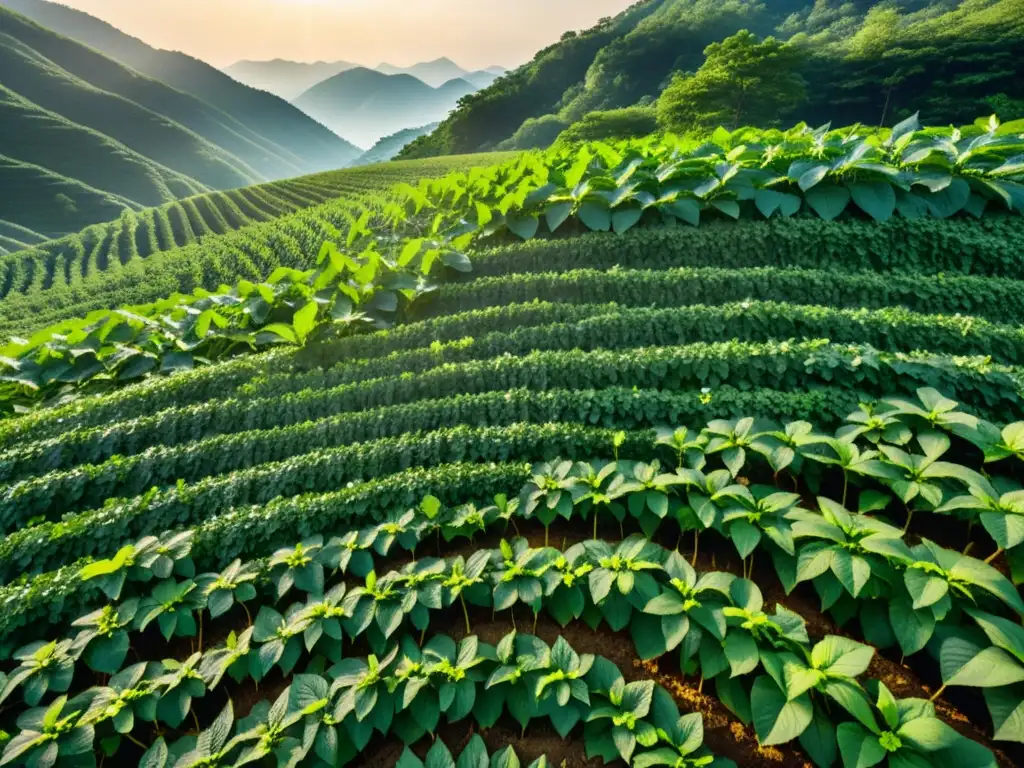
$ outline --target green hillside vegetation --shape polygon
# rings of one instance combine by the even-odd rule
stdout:
[[[473,166],[485,160],[480,156],[461,156],[360,167],[190,198],[151,209],[126,213],[112,221],[90,226],[75,234],[0,256],[0,334],[27,334],[41,326],[101,308],[152,301],[177,291],[190,291],[198,287],[213,289],[242,275],[257,280],[279,266],[308,267],[310,237],[323,237],[321,205],[329,211],[337,198],[352,199],[383,191],[394,185]],[[498,160],[504,155],[492,154],[485,159]]]
[[[134,765],[162,768],[382,765],[441,768],[607,764],[646,768],[1014,768],[1024,746],[1024,528],[1020,527],[1024,441],[1024,184],[1022,124],[987,118],[958,127],[922,128],[912,119],[885,129],[713,129],[710,141],[661,134],[496,158],[450,158],[452,173],[330,203],[205,240],[195,261],[225,277],[224,287],[73,319],[3,349],[3,403],[29,409],[0,421],[0,722],[4,765]],[[295,198],[346,177],[357,187],[397,163],[290,182],[278,195]],[[293,242],[302,271],[245,261],[231,244],[246,235],[271,260]],[[441,175],[441,160],[403,166]],[[37,290],[57,303],[66,286]],[[140,270],[171,254],[131,261]]]
[[[472,96],[432,134],[408,146],[402,157],[481,150],[506,142],[505,146],[543,146],[556,132],[594,112],[654,104],[667,87],[692,108],[685,127],[695,130],[723,124],[732,127],[751,122],[768,128],[792,117],[816,125],[829,121],[886,125],[918,112],[935,124],[966,122],[981,110],[997,111],[1006,120],[1021,116],[1022,89],[1014,64],[1024,52],[1021,0],[978,0],[932,5],[908,0],[886,3],[786,0],[759,2],[752,0],[646,0],[582,33],[567,33],[560,42],[538,53],[533,61]],[[736,77],[715,77],[715,66],[701,73],[708,46],[721,43],[741,30],[785,42],[784,54],[792,65],[762,73],[755,90]],[[733,114],[727,121],[714,105],[756,92],[761,103],[759,114]],[[670,121],[664,128],[679,130],[681,126]],[[789,88],[798,80],[803,88]]]
[[[139,207],[131,201],[88,186],[80,182],[55,174],[44,168],[0,155],[0,189],[17,190],[17,194],[5,195],[3,213],[12,223],[50,238],[87,226],[90,222],[106,220],[119,216],[123,210]]]
[[[0,128],[3,132],[5,152],[25,162],[43,166],[52,172],[126,198],[142,205],[155,205],[206,191],[206,187],[185,175],[163,167],[105,135],[41,108],[0,85]]]
[[[0,255],[24,249],[42,243],[47,239],[44,235],[12,222],[0,220]]]
[[[125,81],[117,72],[92,83],[99,87],[119,93],[180,123],[231,152],[270,179],[342,167],[358,153],[356,149],[282,99],[243,85],[211,66],[179,52],[158,50],[85,13],[43,0],[2,0],[0,4],[24,14],[50,30],[83,43],[145,75],[204,102],[203,108],[164,92],[150,98],[135,88],[128,94],[114,88]],[[101,75],[94,61],[89,67],[90,74]]]

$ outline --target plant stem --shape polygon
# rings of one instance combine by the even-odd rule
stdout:
[[[696,529],[695,534],[693,554],[691,565],[696,566],[697,558],[698,556],[700,531]]]
[[[203,613],[201,610],[199,613],[199,620],[198,643],[198,651],[202,654],[203,648]]]
[[[549,530],[548,526],[545,526],[545,547],[549,546]]]
[[[937,699],[944,691],[946,689],[946,685],[942,685],[929,699],[929,701],[933,701]]]
[[[200,725],[198,719],[196,712],[193,707],[191,710],[192,717],[196,728],[197,734],[203,733]]]
[[[593,530],[592,537],[595,541],[597,538],[597,532],[598,512],[595,506],[594,511]]]
[[[471,634],[471,628],[470,621],[466,604],[464,598],[463,594],[460,592],[459,598],[464,616],[467,636]]]
[[[141,748],[144,752],[150,748],[138,739],[129,733],[126,734],[124,734],[127,739]]]
[[[908,531],[912,521],[914,514],[914,510],[907,508],[907,519],[903,531],[904,535]]]
[[[251,615],[248,609],[245,605],[245,603],[240,601],[239,603],[242,607],[246,614],[248,622],[248,627],[252,627],[253,624]]]
[[[845,467],[843,467],[843,488],[842,501],[841,505],[845,508],[846,507],[848,490],[848,475],[847,471]]]
[[[991,555],[985,559],[984,563],[990,563],[1000,555],[1004,551],[1002,547],[1000,547]]]

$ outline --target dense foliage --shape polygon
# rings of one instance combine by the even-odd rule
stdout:
[[[673,135],[564,145],[415,182],[376,195],[350,196],[149,256],[67,286],[42,284],[11,306],[44,307],[38,332],[5,348],[6,404],[25,409],[0,424],[0,764],[63,768],[109,764],[155,767],[398,765],[404,768],[482,768],[600,761],[643,768],[712,766],[1008,768],[1022,759],[1024,577],[1024,235],[1021,125],[987,118],[957,129],[921,129],[912,118],[891,129],[715,130],[707,142]],[[306,178],[280,188],[309,200],[318,184]]]
[[[651,103],[675,80],[666,97],[668,113],[683,110],[686,124],[776,125],[786,110],[796,108],[793,116],[817,125],[831,119],[839,123],[892,124],[918,112],[931,124],[964,123],[984,109],[995,110],[1004,121],[1024,117],[1019,105],[1024,96],[1014,63],[1024,54],[1021,0],[970,0],[930,5],[914,0],[887,2],[823,0],[727,0],[647,0],[585,32],[568,36],[486,90],[466,100],[435,132],[412,143],[402,156],[417,157],[489,149],[508,139],[511,147],[540,146],[541,126],[570,125],[591,112]],[[749,77],[726,76],[718,55],[705,57],[705,48],[718,52],[735,44],[739,30],[784,41],[785,66],[771,65]],[[757,107],[736,120],[721,113],[749,100]],[[806,80],[806,100],[798,99]]]

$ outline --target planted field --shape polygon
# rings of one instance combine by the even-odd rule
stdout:
[[[1011,766],[1024,763],[1024,556],[1024,228],[1017,137],[992,124],[963,131],[978,152],[949,162],[950,136],[906,125],[859,145],[840,134],[790,133],[770,158],[747,134],[695,152],[666,138],[534,155],[398,189],[365,207],[356,199],[204,240],[166,272],[171,287],[190,262],[234,284],[62,323],[5,349],[4,407],[18,414],[0,422],[0,642],[5,743],[0,764],[488,766],[535,765],[940,767]],[[109,253],[110,239],[93,233],[89,252]],[[314,178],[288,190],[297,199],[321,186]]]
[[[118,220],[89,228],[68,237],[43,242],[41,237],[16,242],[0,224],[0,260],[0,334],[25,333],[59,319],[73,317],[95,309],[153,300],[177,290],[190,291],[198,285],[213,288],[244,275],[256,277],[269,273],[276,264],[302,267],[309,253],[273,247],[278,255],[268,263],[258,254],[255,272],[237,268],[233,263],[224,270],[211,270],[198,278],[195,263],[197,241],[270,221],[272,226],[217,243],[217,249],[250,258],[270,243],[282,217],[309,209],[311,217],[331,220],[338,217],[330,201],[381,192],[401,182],[412,182],[503,158],[501,154],[463,156],[399,162],[317,174],[311,176],[183,199],[157,208],[125,212]],[[302,231],[310,226],[299,218],[293,226]]]

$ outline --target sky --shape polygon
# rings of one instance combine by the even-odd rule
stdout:
[[[63,4],[85,11],[156,47],[182,51],[221,68],[242,59],[261,60],[279,58],[300,61],[345,60],[372,67],[384,61],[401,67],[445,56],[472,70],[492,65],[513,67],[530,60],[536,51],[557,40],[566,31],[590,28],[599,18],[621,12],[637,0],[170,0],[60,0]]]

